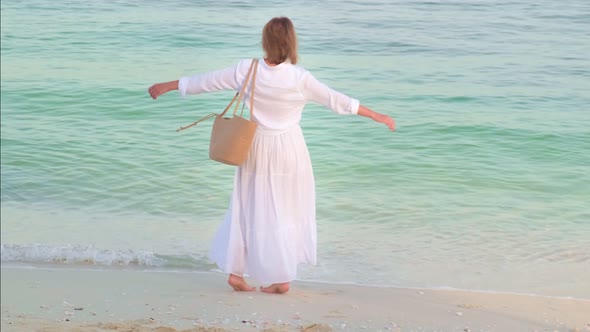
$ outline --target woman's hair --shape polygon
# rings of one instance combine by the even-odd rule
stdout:
[[[294,26],[290,19],[286,17],[276,17],[272,19],[264,26],[262,36],[262,45],[267,57],[268,61],[274,64],[280,64],[288,59],[292,64],[296,64],[298,59],[297,48],[297,38]]]

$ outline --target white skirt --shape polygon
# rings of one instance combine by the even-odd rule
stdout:
[[[228,211],[215,236],[209,256],[225,273],[251,277],[260,283],[267,284],[290,282],[296,278],[298,263],[316,264],[316,252],[315,185],[309,153],[300,127],[298,125],[286,130],[273,130],[258,128],[247,161],[236,170],[232,196]]]

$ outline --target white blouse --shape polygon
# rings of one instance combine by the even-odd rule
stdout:
[[[285,62],[275,66],[270,66],[261,59],[258,67],[255,87],[253,120],[263,127],[270,129],[287,129],[299,123],[304,106],[310,101],[318,103],[339,114],[357,114],[359,106],[359,101],[332,89],[320,82],[308,71],[298,66]],[[225,69],[197,75],[190,77],[183,77],[179,79],[178,88],[182,96],[223,90],[240,90],[252,60],[248,59],[240,61],[237,65]],[[246,106],[250,107],[250,86],[248,86],[244,95]]]

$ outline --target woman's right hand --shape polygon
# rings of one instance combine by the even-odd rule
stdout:
[[[387,125],[390,130],[393,131],[395,130],[395,123],[394,119],[387,115],[376,112],[362,105],[359,105],[358,114],[362,116],[367,117],[377,122],[383,123],[383,124]]]
[[[384,114],[377,114],[375,121],[382,123],[389,127],[389,128],[391,131],[395,131],[395,120],[389,116]]]
[[[171,81],[169,82],[157,83],[151,86],[148,90],[148,91],[150,95],[154,100],[156,99],[161,95],[170,91],[178,89],[178,81]]]

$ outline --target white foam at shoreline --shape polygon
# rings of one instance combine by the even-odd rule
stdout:
[[[165,260],[156,256],[154,253],[146,251],[120,250],[109,250],[99,249],[92,246],[83,246],[69,245],[51,246],[38,244],[28,245],[19,245],[1,244],[1,262],[8,262],[41,263],[67,264],[100,265],[107,266],[136,266],[157,267],[165,265]]]

